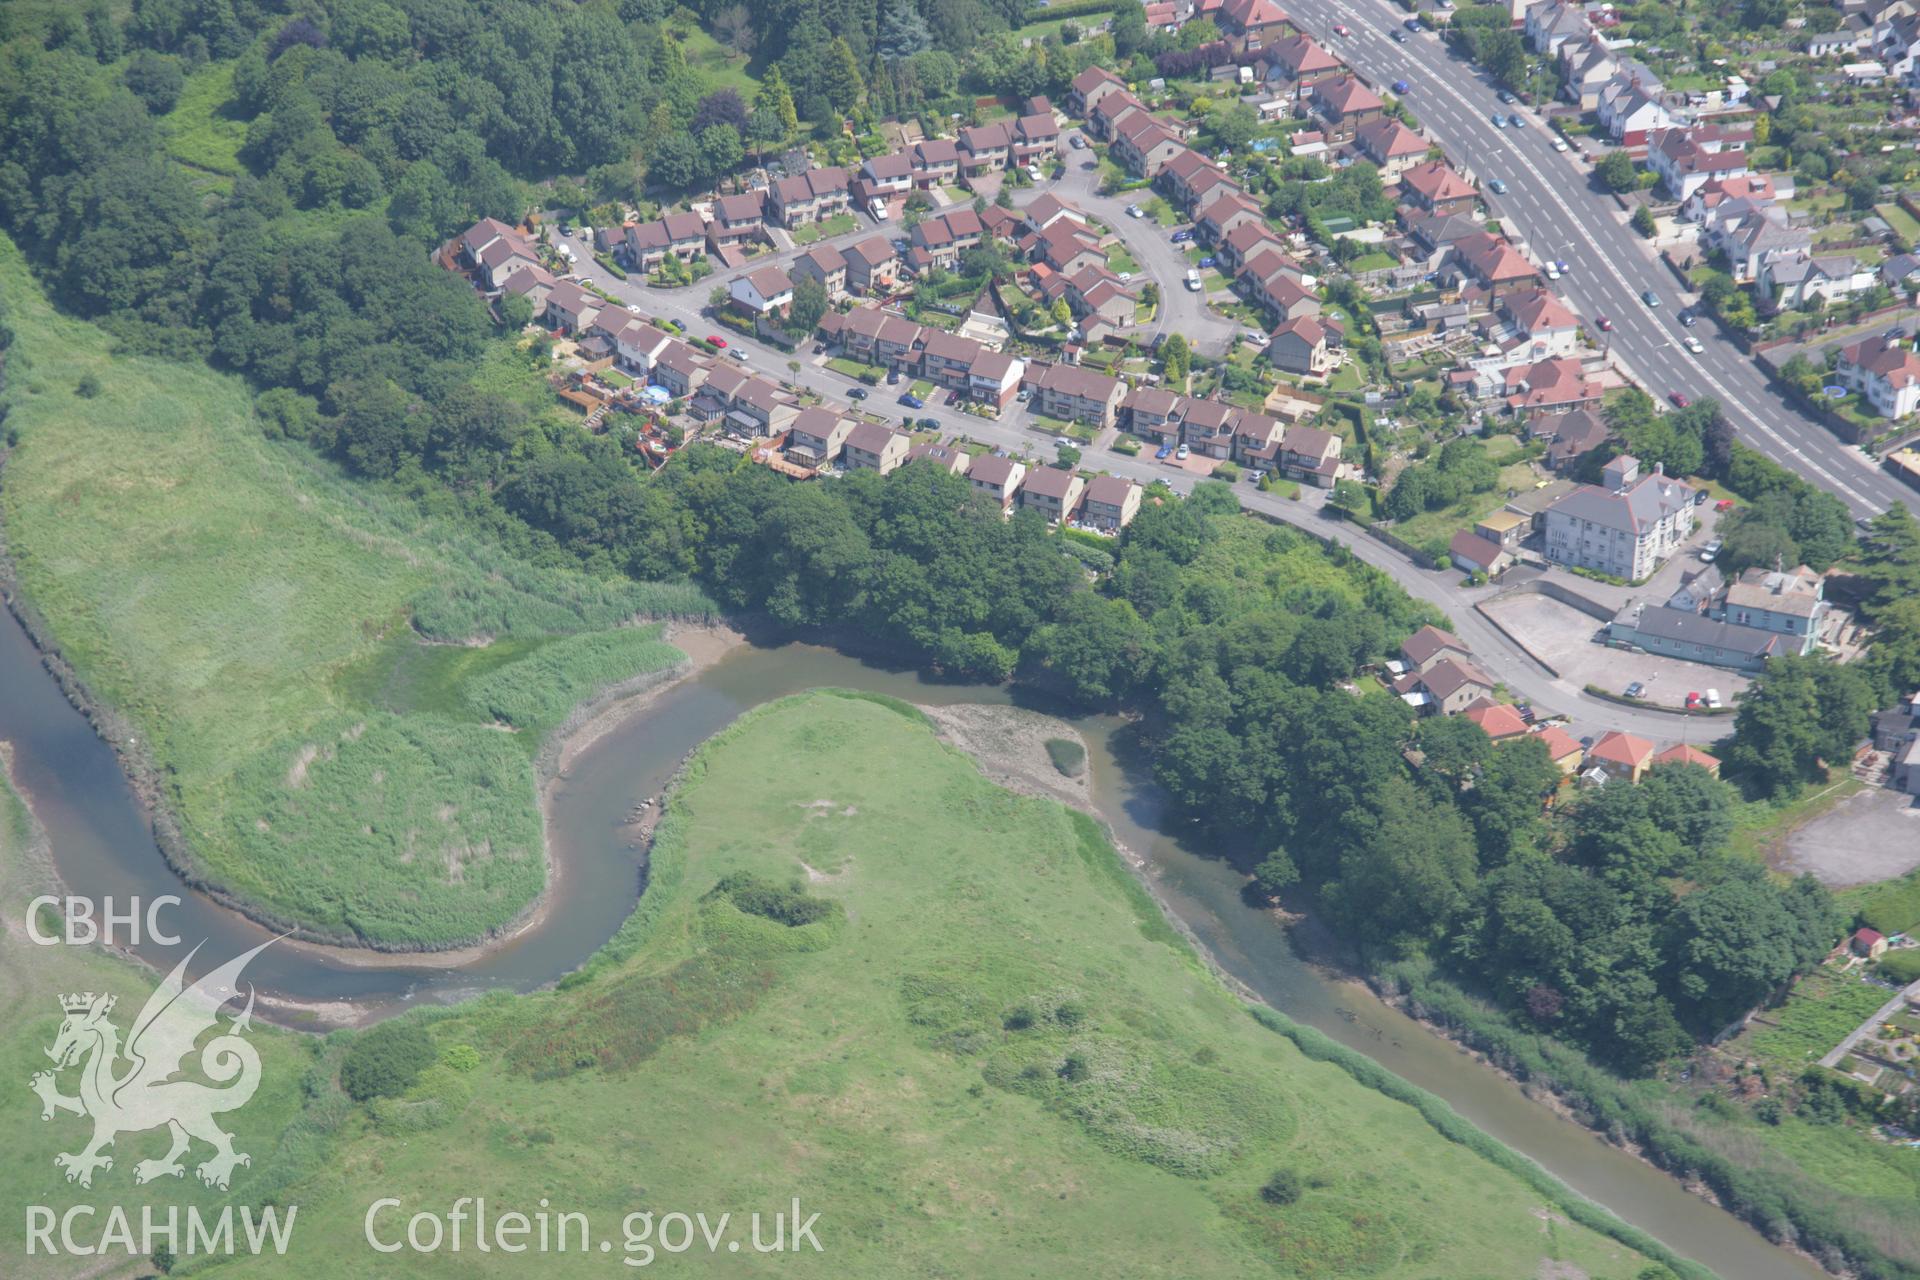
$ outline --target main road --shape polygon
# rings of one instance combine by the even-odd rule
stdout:
[[[1485,196],[1494,213],[1518,226],[1537,259],[1566,261],[1573,269],[1554,285],[1587,320],[1611,319],[1610,355],[1659,397],[1678,391],[1694,398],[1713,396],[1750,446],[1843,499],[1857,517],[1871,514],[1915,495],[1858,450],[1785,403],[1756,363],[1708,322],[1693,330],[1705,348],[1697,355],[1682,346],[1678,313],[1691,299],[1626,220],[1609,194],[1595,189],[1588,165],[1573,152],[1556,152],[1543,118],[1527,115],[1524,128],[1495,128],[1490,117],[1520,111],[1501,102],[1486,75],[1453,54],[1437,34],[1426,31],[1397,44],[1390,37],[1408,15],[1382,0],[1297,0],[1287,7],[1298,23],[1376,84],[1409,81],[1406,101],[1430,136],[1481,179],[1502,178],[1509,188],[1505,197]],[[1648,289],[1661,301],[1656,309],[1641,299]],[[1350,37],[1332,33],[1334,23],[1347,25]]]

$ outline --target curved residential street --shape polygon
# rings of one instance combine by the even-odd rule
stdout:
[[[1660,743],[1706,738],[1727,723],[1592,698],[1578,682],[1555,675],[1474,609],[1473,605],[1500,593],[1502,587],[1465,588],[1457,571],[1424,570],[1356,525],[1323,511],[1326,492],[1304,487],[1298,500],[1237,484],[1241,507],[1348,548],[1358,559],[1392,576],[1409,594],[1440,609],[1486,671],[1542,715],[1566,715],[1576,736],[1595,736],[1610,729],[1631,732]],[[1160,287],[1163,306],[1146,336],[1168,331],[1184,333],[1196,346],[1217,354],[1240,326],[1206,309],[1203,296],[1181,286],[1187,259],[1156,222],[1125,215],[1126,199],[1096,195],[1097,173],[1078,166],[1089,153],[1063,148],[1068,170],[1060,180],[1016,193],[1020,205],[1049,190],[1106,222]],[[598,286],[647,315],[669,317],[697,336],[715,332],[718,326],[704,314],[708,292],[745,274],[749,268],[717,273],[695,286],[670,291],[607,277],[586,267]],[[823,365],[806,348],[792,356],[728,329],[729,347],[745,354],[744,367],[850,406],[858,381]],[[935,420],[944,434],[965,436],[1013,450],[1051,454],[1052,433],[1030,421],[1024,404],[1015,404],[997,421],[989,421],[931,401],[910,416]],[[1159,463],[1146,453],[1133,458],[1104,447],[1114,438],[1111,430],[1086,452],[1088,465],[1144,484],[1163,479],[1188,492],[1193,474]],[[898,224],[874,224],[863,216],[859,229],[820,241],[837,247],[877,234],[893,238]],[[882,385],[864,407],[881,414],[898,413]],[[593,261],[580,237],[560,237],[587,262]],[[771,259],[784,264],[795,255],[784,251]]]

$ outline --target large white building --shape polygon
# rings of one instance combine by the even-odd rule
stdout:
[[[1551,562],[1597,570],[1632,582],[1648,577],[1682,546],[1694,527],[1694,489],[1655,470],[1651,475],[1639,476],[1637,458],[1623,454],[1606,465],[1602,486],[1583,485],[1546,508],[1544,553]]]

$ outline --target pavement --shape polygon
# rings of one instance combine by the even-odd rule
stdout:
[[[1556,677],[1473,608],[1500,591],[1501,586],[1465,587],[1459,572],[1422,569],[1354,524],[1324,511],[1326,492],[1303,486],[1298,500],[1237,484],[1241,507],[1347,547],[1355,557],[1394,578],[1408,593],[1441,611],[1484,667],[1541,714],[1568,716],[1576,735],[1595,735],[1614,728],[1665,743],[1681,740],[1689,726],[1680,717],[1653,709],[1628,707],[1586,695],[1577,679]],[[1164,229],[1151,220],[1127,218],[1124,199],[1094,195],[1098,175],[1072,166],[1083,153],[1069,150],[1066,176],[1021,192],[1022,203],[1050,189],[1110,224],[1143,268],[1161,282],[1162,320],[1200,346],[1223,343],[1239,326],[1204,309],[1204,303],[1179,285],[1187,263]],[[670,318],[698,337],[723,331],[705,312],[708,293],[748,270],[718,272],[694,286],[674,290],[649,288],[637,277],[622,281],[586,267],[600,288],[646,315]],[[996,421],[963,413],[935,400],[912,412],[913,419],[932,419],[946,438],[961,436],[1050,459],[1054,432],[1032,421],[1018,402]],[[854,404],[850,392],[861,383],[829,368],[805,346],[793,356],[731,330],[724,330],[730,349],[745,353],[743,367],[845,404]],[[1132,457],[1111,451],[1111,430],[1083,454],[1083,465],[1144,483],[1171,478],[1181,492],[1191,491],[1191,472],[1156,461],[1147,453]],[[907,415],[893,400],[902,388],[882,385],[857,407],[870,413]],[[824,240],[829,244],[850,243],[874,234],[900,235],[898,223],[875,224],[863,214],[856,231]],[[788,262],[792,255],[767,255],[755,262]],[[566,241],[590,264],[578,236]]]
[[[1839,801],[1833,808],[1799,827],[1790,834],[1775,866],[1789,874],[1809,873],[1826,885],[1837,887],[1879,882],[1906,874],[1920,864],[1920,800],[1886,787],[1867,787]]]
[[[1748,445],[1843,499],[1856,516],[1870,515],[1900,500],[1913,506],[1914,494],[1864,454],[1786,404],[1759,367],[1708,320],[1693,329],[1705,349],[1697,356],[1680,345],[1679,311],[1696,301],[1654,257],[1653,247],[1632,230],[1611,196],[1597,189],[1588,166],[1574,152],[1556,153],[1544,117],[1498,101],[1496,89],[1481,71],[1454,55],[1435,32],[1420,33],[1397,45],[1388,36],[1408,15],[1383,0],[1298,0],[1287,7],[1297,24],[1379,85],[1406,78],[1412,86],[1404,101],[1453,159],[1482,178],[1503,178],[1509,194],[1485,197],[1494,214],[1519,226],[1535,259],[1567,261],[1573,270],[1553,285],[1581,316],[1611,318],[1610,355],[1660,397],[1678,389],[1692,397],[1714,396]],[[1523,114],[1525,128],[1496,129],[1489,122],[1494,112]],[[1335,21],[1345,23],[1354,34],[1344,38],[1330,32]],[[1649,288],[1662,304],[1650,309],[1640,297]]]

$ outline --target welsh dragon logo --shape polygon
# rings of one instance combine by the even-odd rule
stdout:
[[[93,1139],[80,1151],[55,1156],[68,1181],[89,1188],[96,1169],[112,1169],[113,1159],[102,1152],[120,1135],[166,1126],[172,1145],[163,1158],[141,1160],[135,1166],[135,1182],[143,1184],[161,1176],[183,1176],[182,1158],[195,1138],[214,1147],[213,1155],[195,1170],[206,1185],[226,1190],[234,1167],[251,1163],[213,1117],[243,1107],[255,1094],[261,1075],[259,1055],[243,1035],[249,1030],[255,995],[249,984],[245,1008],[198,1051],[199,1072],[214,1084],[173,1077],[182,1070],[202,1034],[217,1025],[220,1009],[239,994],[236,985],[243,969],[271,941],[241,955],[186,987],[183,976],[198,947],[177,965],[146,1002],[135,1019],[123,1050],[118,1029],[109,1020],[116,999],[91,992],[60,997],[65,1016],[53,1046],[47,1050],[55,1069],[34,1074],[29,1083],[42,1102],[44,1121],[63,1111],[93,1119]],[[79,1096],[60,1094],[55,1074],[79,1064]]]

